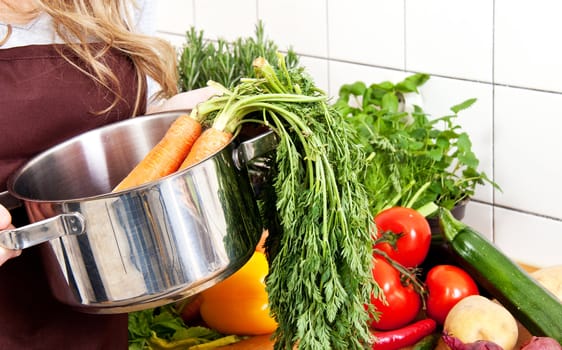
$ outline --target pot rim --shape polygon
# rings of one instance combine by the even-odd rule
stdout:
[[[29,160],[22,166],[9,176],[7,183],[7,193],[1,192],[6,201],[14,207],[13,203],[9,203],[14,200],[22,202],[45,203],[50,203],[55,202],[63,205],[65,204],[88,201],[102,200],[130,193],[145,191],[151,187],[157,186],[166,181],[173,181],[174,178],[183,177],[186,173],[190,172],[201,164],[214,157],[232,144],[235,139],[234,135],[230,142],[216,152],[197,163],[187,168],[131,188],[125,189],[119,191],[102,193],[88,196],[58,199],[45,199],[31,198],[15,191],[15,186],[21,175],[30,168],[37,162],[45,157],[60,151],[70,145],[90,136],[101,133],[108,130],[125,126],[131,124],[148,123],[152,120],[173,116],[178,117],[183,114],[191,112],[188,110],[176,110],[149,114],[123,120],[84,132],[58,144],[36,155]]]

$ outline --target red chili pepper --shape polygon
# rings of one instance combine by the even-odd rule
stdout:
[[[412,345],[426,336],[432,333],[436,330],[436,323],[434,320],[427,318],[413,323],[401,328],[392,331],[378,332],[374,333],[376,339],[372,348],[376,350],[393,350],[398,349]]]

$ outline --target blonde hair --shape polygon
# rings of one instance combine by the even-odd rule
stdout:
[[[35,0],[39,11],[43,11],[52,17],[55,31],[65,42],[72,52],[76,55],[90,68],[86,70],[78,66],[65,56],[69,62],[106,88],[112,91],[115,97],[111,105],[100,114],[106,112],[115,106],[121,98],[121,87],[116,76],[102,59],[104,53],[113,48],[118,50],[128,56],[133,62],[137,76],[137,95],[134,107],[134,115],[138,112],[140,105],[146,101],[142,99],[142,88],[148,75],[160,84],[161,90],[156,97],[166,98],[176,94],[178,90],[177,55],[173,46],[163,39],[135,33],[130,11],[134,9],[137,5],[134,0]],[[101,49],[95,49],[90,45],[93,41],[101,43]]]

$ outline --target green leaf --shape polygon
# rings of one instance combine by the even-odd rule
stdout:
[[[395,86],[392,82],[388,81],[386,81],[379,83],[370,85],[369,89],[373,90],[374,91],[381,90],[385,93],[391,91],[393,91]]]
[[[464,110],[468,108],[474,104],[477,100],[476,98],[472,98],[465,101],[450,108],[454,113],[458,113],[462,110]]]
[[[397,84],[396,85],[396,91],[404,93],[418,92],[418,87],[422,86],[427,80],[431,77],[427,74],[418,73],[410,76],[405,79]]]
[[[389,112],[390,113],[395,113],[398,111],[399,103],[397,96],[393,93],[387,93],[383,96],[382,101],[382,108]]]
[[[212,329],[204,327],[198,326],[194,326],[190,327],[183,327],[177,330],[171,340],[178,340],[190,338],[196,338],[204,340],[213,340],[222,337],[222,334]]]
[[[362,96],[367,88],[366,87],[365,83],[361,82],[354,82],[356,83],[342,85],[340,88],[339,94],[341,95],[343,94],[347,95]]]
[[[146,349],[149,343],[155,342],[164,343],[175,341],[182,341],[186,339],[193,339],[193,343],[200,344],[223,336],[214,330],[209,329],[202,327],[189,327],[185,324],[175,308],[174,304],[169,304],[160,307],[129,313],[128,318],[129,350]]]
[[[471,151],[466,151],[462,153],[459,153],[457,157],[461,163],[471,168],[477,168],[479,163],[479,161],[475,154]]]
[[[443,155],[443,154],[440,149],[431,149],[427,154],[429,158],[435,161],[439,161],[442,159]]]
[[[466,151],[470,150],[472,146],[472,143],[467,133],[463,132],[464,133],[459,134],[457,140],[457,146],[459,150]]]
[[[424,143],[422,142],[412,141],[410,142],[409,142],[407,146],[409,150],[416,151],[420,150],[424,147]]]
[[[450,144],[449,140],[451,140],[449,138],[445,137],[441,134],[437,139],[435,144],[440,152],[445,153],[446,153],[446,150],[449,149]]]

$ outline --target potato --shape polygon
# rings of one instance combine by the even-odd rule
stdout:
[[[546,289],[553,293],[562,303],[562,265],[555,265],[557,266],[544,267],[529,273],[533,278]],[[532,334],[521,324],[518,321],[519,333],[519,340],[517,346],[518,350],[525,343],[529,342],[532,338]]]
[[[444,325],[444,331],[448,334],[455,336],[465,343],[471,343],[480,340],[492,341],[506,350],[512,350],[516,345],[518,338],[518,327],[515,318],[501,305],[485,297],[478,295],[473,295],[465,298],[458,302],[451,310],[446,318]]]
[[[537,280],[544,288],[548,290],[556,296],[562,302],[562,265],[557,265],[549,267],[542,268],[531,273],[531,276]]]

